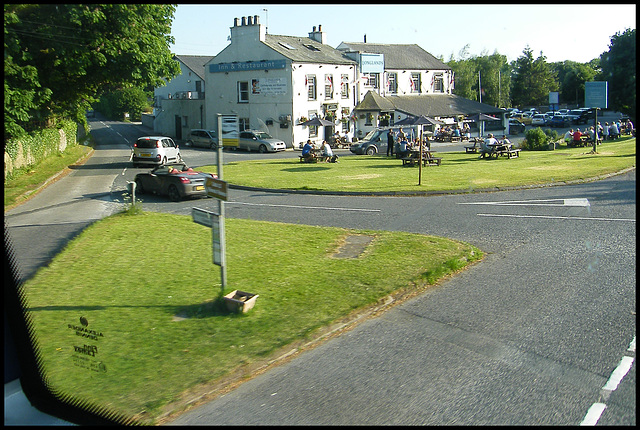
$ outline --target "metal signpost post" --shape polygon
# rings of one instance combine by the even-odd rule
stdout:
[[[597,116],[598,108],[605,109],[608,107],[608,81],[593,81],[591,82],[585,82],[585,107],[590,107],[594,109],[594,132],[593,151],[595,154],[598,137]]]

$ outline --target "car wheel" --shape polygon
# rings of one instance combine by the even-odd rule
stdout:
[[[160,164],[164,165],[167,164],[167,160],[166,155],[164,158],[163,156],[162,163]]]
[[[135,181],[136,187],[136,192],[140,194],[144,194],[145,192],[144,188],[140,179],[136,179]]]
[[[266,145],[262,144],[259,147],[259,152],[262,153],[266,153],[267,151]]]
[[[210,145],[210,149],[213,150],[217,150],[217,143],[213,142],[211,142]]]
[[[366,153],[368,155],[373,155],[377,152],[375,147],[373,146],[371,146],[367,148]]]
[[[177,159],[176,159],[178,163],[182,163],[183,161],[181,154],[178,154],[177,157]]]
[[[176,186],[174,185],[170,185],[168,189],[168,195],[170,199],[170,200],[176,202],[181,200],[181,197],[179,192]]]
[[[193,146],[193,142],[191,140],[187,140],[185,143],[186,146],[188,147]]]

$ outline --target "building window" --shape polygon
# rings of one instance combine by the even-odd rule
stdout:
[[[379,89],[379,73],[366,73],[362,75],[365,80],[365,86],[372,87],[375,89]]]
[[[444,92],[444,81],[443,74],[435,74],[433,78],[433,91],[436,92]]]
[[[387,92],[392,93],[397,93],[397,73],[393,72],[392,74],[391,72],[387,74]]]
[[[325,75],[325,99],[328,100],[333,99],[333,75]]]
[[[239,131],[249,130],[250,128],[249,118],[238,118],[239,126]]]
[[[421,91],[421,81],[420,77],[421,77],[420,73],[411,73],[411,78],[410,83],[411,93],[420,93]]]
[[[347,74],[342,74],[341,77],[341,98],[346,99],[349,97],[349,75]]]
[[[249,83],[246,81],[242,81],[237,83],[238,101],[238,103],[248,103],[249,101]]]
[[[318,126],[309,126],[309,137],[317,137],[318,135]],[[308,112],[309,116],[309,119],[312,119],[318,116],[317,111],[310,111]]]
[[[308,100],[316,100],[317,98],[317,94],[316,79],[315,75],[306,75],[305,80],[307,88],[308,96]]]

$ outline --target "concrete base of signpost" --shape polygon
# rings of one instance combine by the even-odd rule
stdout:
[[[259,296],[258,294],[254,294],[238,290],[235,290],[230,293],[223,296],[228,310],[232,312],[240,312],[244,313],[247,312],[254,307],[256,301]]]

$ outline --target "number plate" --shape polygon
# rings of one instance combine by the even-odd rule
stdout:
[[[202,185],[199,185],[195,187],[196,192],[197,191],[201,191],[205,189],[206,188]]]

